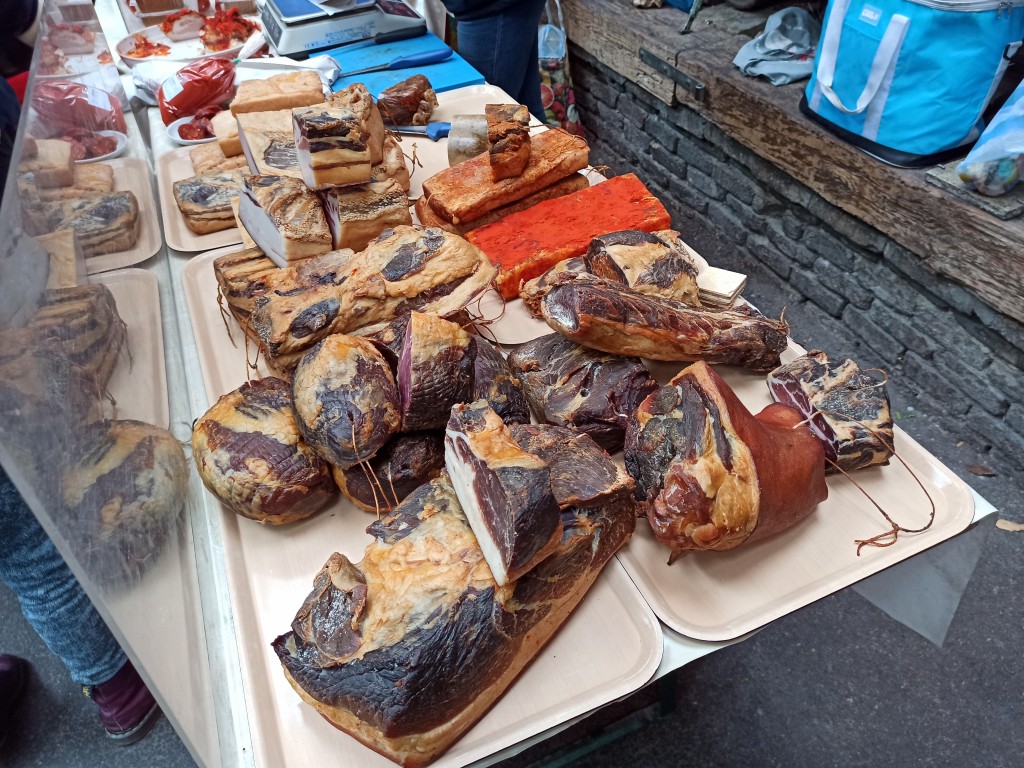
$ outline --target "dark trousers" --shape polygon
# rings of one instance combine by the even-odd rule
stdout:
[[[457,28],[459,53],[491,83],[501,88],[518,102],[527,106],[532,114],[543,121],[544,111],[541,100],[538,55],[538,26],[546,0],[522,0],[511,7],[494,14],[465,20],[459,19]]]

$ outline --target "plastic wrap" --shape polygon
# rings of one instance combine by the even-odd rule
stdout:
[[[157,97],[162,120],[166,126],[180,118],[194,115],[197,111],[205,107],[222,105],[231,99],[235,90],[235,68],[231,60],[223,58],[204,58],[187,65],[163,82],[157,92]]]
[[[36,84],[31,103],[36,114],[34,124],[38,137],[45,138],[63,135],[71,132],[111,130],[127,133],[125,117],[118,99],[106,91],[80,83],[62,80],[50,80]]]
[[[1021,83],[994,117],[966,158],[957,167],[957,174],[967,186],[987,196],[999,196],[1008,192],[1016,185],[1024,171],[1024,83]]]

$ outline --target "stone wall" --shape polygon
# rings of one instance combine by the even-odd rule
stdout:
[[[923,442],[947,440],[954,446],[969,445],[969,458],[1005,470],[1024,467],[1024,327],[977,298],[964,287],[927,270],[921,258],[835,206],[733,139],[686,106],[669,107],[574,46],[571,61],[577,101],[592,147],[591,163],[608,166],[614,174],[634,171],[665,204],[684,238],[714,265],[748,274],[746,297],[770,315],[784,311],[796,342],[888,371],[898,423]]]

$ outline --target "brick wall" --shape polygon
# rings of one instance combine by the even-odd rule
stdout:
[[[977,298],[964,287],[928,271],[921,259],[868,225],[842,211],[721,131],[687,106],[670,107],[598,62],[575,45],[570,52],[577,102],[592,145],[591,163],[608,166],[614,174],[635,171],[665,204],[684,238],[714,265],[748,274],[746,297],[768,314],[777,315],[784,309],[796,342],[857,360],[862,366],[883,368],[892,376],[890,391],[899,424],[917,438],[927,437],[975,447],[974,458],[1007,471],[1024,466],[1024,327]]]

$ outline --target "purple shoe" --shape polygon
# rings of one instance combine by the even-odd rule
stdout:
[[[2,748],[10,733],[9,728],[15,710],[23,695],[27,683],[29,666],[25,660],[12,655],[0,654],[0,748]]]
[[[108,737],[121,744],[131,744],[142,738],[152,728],[160,714],[160,708],[129,660],[109,681],[100,685],[83,687],[83,693],[98,705],[100,718]]]

